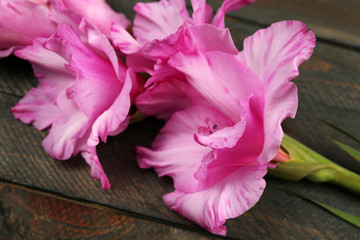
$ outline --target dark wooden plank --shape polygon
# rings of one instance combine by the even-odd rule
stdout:
[[[314,31],[318,38],[354,48],[360,49],[360,20],[359,16],[360,8],[360,1],[352,0],[339,1],[335,0],[274,0],[270,1],[266,0],[256,0],[256,2],[250,5],[245,7],[239,11],[235,11],[228,14],[230,16],[239,17],[242,19],[263,25],[269,25],[274,22],[285,20],[300,20],[304,22]],[[222,0],[209,0],[206,2],[215,7],[220,6]]]
[[[0,59],[0,64],[1,68],[0,75],[0,92],[3,93],[16,96],[24,96],[28,90],[37,85],[37,79],[33,76],[33,72],[31,66],[27,61],[19,59],[12,55],[4,59]]]
[[[181,229],[161,223],[129,215],[123,212],[94,205],[72,201],[54,196],[41,194],[40,193],[0,183],[0,233],[1,239],[34,239],[38,240],[45,239],[129,239],[160,239],[221,239],[220,237],[212,236]]]
[[[11,118],[10,112],[5,115],[1,115],[1,124],[6,127],[2,130],[1,154],[3,158],[0,164],[1,178],[11,181],[66,195],[99,203],[109,206],[175,223],[195,227],[193,224],[168,210],[162,202],[161,195],[172,190],[171,181],[166,178],[158,179],[152,170],[141,171],[136,165],[133,147],[137,144],[142,145],[148,145],[158,129],[159,122],[151,119],[130,127],[124,134],[109,139],[108,143],[99,147],[99,156],[114,188],[108,191],[102,190],[99,183],[91,178],[88,167],[79,157],[63,162],[56,161],[48,157],[41,147],[41,139],[45,136],[31,127],[25,126]],[[329,239],[348,236],[346,234],[355,234],[358,230],[347,224],[335,218],[318,208],[276,188],[276,181],[270,179],[264,195],[258,205],[242,216],[234,220],[229,221],[229,236],[244,238],[262,239],[289,235],[295,238],[301,236],[316,236],[323,236]],[[358,203],[358,196],[352,195],[340,189],[321,184],[310,184],[306,182],[299,185],[298,189],[313,196],[318,192],[322,192],[318,200],[331,199],[331,204],[334,200],[341,203],[337,206],[344,210],[359,214]],[[1,99],[2,109],[8,109],[18,98],[6,96]],[[273,232],[273,223],[281,223],[286,218],[290,225]],[[258,225],[262,225],[262,233],[254,232]],[[294,189],[293,183],[286,183],[289,188]],[[335,226],[333,231],[329,231],[328,225]],[[341,206],[343,201],[347,202],[346,206]],[[345,233],[338,229],[346,229]]]
[[[61,162],[51,159],[41,147],[41,141],[47,132],[40,132],[15,120],[9,110],[30,87],[34,85],[34,80],[27,64],[14,58],[0,60],[0,126],[0,176],[2,180],[60,194],[66,197],[82,199],[173,224],[193,230],[203,231],[189,221],[167,209],[161,200],[161,195],[172,190],[172,182],[167,178],[158,179],[153,170],[141,170],[136,166],[134,147],[138,145],[149,145],[161,126],[161,122],[151,119],[133,125],[121,135],[109,138],[108,143],[99,145],[98,152],[104,168],[112,184],[112,190],[102,190],[99,183],[90,177],[89,168],[80,157]],[[285,129],[293,136],[322,153],[355,170],[360,169],[359,164],[349,163],[350,159],[325,139],[330,135],[348,143],[352,143],[314,118],[316,114],[343,126],[359,135],[358,122],[360,109],[359,100],[360,53],[320,42],[311,60],[301,67],[301,77],[295,81],[299,87],[300,108],[295,120],[286,121]],[[358,196],[328,184],[316,184],[305,181],[293,183],[267,177],[268,185],[259,203],[253,209],[236,219],[227,222],[230,237],[244,239],[348,239],[359,233],[358,229],[334,217],[323,210],[286,192],[278,187],[283,186],[297,190],[314,198],[344,210],[360,215]],[[239,47],[243,38],[253,32],[259,27],[230,18],[227,23]]]

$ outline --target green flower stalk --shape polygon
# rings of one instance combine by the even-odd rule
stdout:
[[[330,182],[348,189],[359,194],[360,194],[360,175],[353,172],[335,163],[295,140],[287,135],[285,135],[282,141],[282,148],[274,159],[274,162],[278,163],[277,167],[273,168],[269,168],[269,173],[274,176],[288,180],[297,181],[303,179],[307,179],[314,182]]]

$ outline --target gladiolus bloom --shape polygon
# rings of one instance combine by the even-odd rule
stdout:
[[[132,100],[135,96],[138,79],[132,70],[127,68],[123,63],[119,61],[115,51],[105,35],[101,33],[98,29],[81,17],[73,13],[68,15],[62,15],[61,18],[68,18],[65,23],[59,22],[55,36],[48,39],[42,38],[35,39],[34,44],[21,50],[15,52],[16,56],[27,60],[32,63],[35,74],[39,81],[39,86],[29,91],[26,95],[12,110],[15,117],[28,124],[32,123],[39,130],[49,128],[49,134],[43,141],[43,145],[46,151],[53,157],[60,160],[64,160],[80,153],[91,168],[91,175],[97,179],[101,179],[102,187],[109,189],[110,185],[96,153],[96,146],[99,142],[99,137],[105,143],[107,136],[117,134],[124,130],[128,123],[128,114]]]
[[[206,46],[190,44],[192,48],[179,49],[171,53],[166,60],[162,59],[163,68],[173,69],[174,77],[164,74],[164,71],[156,71],[150,80],[152,84],[151,93],[144,93],[138,97],[140,111],[145,105],[149,110],[153,101],[146,102],[153,96],[158,97],[157,103],[165,102],[169,106],[172,101],[178,110],[169,119],[155,140],[151,149],[137,147],[139,165],[143,168],[153,167],[160,176],[167,175],[173,177],[175,190],[165,195],[164,200],[167,206],[216,234],[225,235],[227,230],[223,225],[226,219],[236,217],[251,208],[259,199],[265,187],[264,175],[266,174],[268,165],[278,152],[283,134],[281,123],[286,117],[294,117],[297,109],[297,90],[295,84],[289,81],[298,75],[298,66],[311,56],[315,43],[315,35],[300,21],[284,21],[272,25],[268,28],[258,31],[244,41],[243,51],[236,53],[213,49],[208,52]],[[179,34],[174,42],[194,43],[185,39],[186,35]],[[179,106],[182,97],[187,104]],[[175,83],[181,83],[180,88],[175,90]],[[153,104],[154,109],[163,107]],[[165,48],[160,44],[163,49],[173,49],[173,47]],[[166,45],[166,40],[161,43]],[[174,96],[171,100],[168,96]]]

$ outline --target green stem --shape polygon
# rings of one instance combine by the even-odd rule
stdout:
[[[275,176],[291,180],[298,180],[305,178],[314,182],[330,182],[348,189],[360,195],[360,175],[349,170],[339,165],[319,154],[287,135],[285,135],[282,142],[282,145],[289,154],[289,159],[279,163],[277,167],[273,170],[269,169],[269,172]]]
[[[335,184],[346,188],[350,190],[359,194],[360,194],[360,175],[359,175],[340,166],[334,163],[332,164],[335,170],[335,173],[329,181]]]

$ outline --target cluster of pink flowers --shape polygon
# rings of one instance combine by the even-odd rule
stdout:
[[[281,123],[286,117],[294,117],[297,109],[297,88],[290,80],[298,75],[298,66],[311,56],[315,43],[315,35],[300,21],[286,21],[275,23],[245,39],[242,51],[238,51],[224,22],[225,14],[253,2],[253,0],[225,0],[214,16],[212,8],[203,0],[192,0],[192,16],[188,12],[184,0],[163,0],[159,2],[139,3],[135,5],[136,16],[133,22],[133,35],[127,29],[131,23],[124,15],[115,12],[102,0],[37,0],[0,0],[0,58],[12,53],[31,62],[40,86],[31,90],[12,109],[14,116],[26,124],[31,124],[39,130],[48,129],[50,134],[43,140],[44,149],[54,158],[64,160],[80,153],[90,166],[92,176],[101,181],[103,188],[109,188],[110,184],[96,154],[96,147],[100,139],[105,142],[107,136],[121,133],[129,123],[129,109],[134,105],[146,116],[152,115],[167,121],[150,148],[137,147],[138,163],[141,168],[154,168],[159,176],[171,176],[174,181],[174,191],[163,196],[167,206],[216,234],[225,235],[227,230],[223,225],[227,219],[236,217],[251,208],[259,199],[265,187],[264,177],[271,161],[278,153],[283,135]],[[139,76],[140,71],[151,75],[147,82]]]

